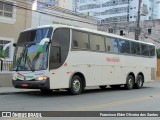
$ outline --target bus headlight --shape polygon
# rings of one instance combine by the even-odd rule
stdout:
[[[43,76],[39,76],[41,77],[37,77],[36,80],[42,81],[40,80],[45,80],[49,77]]]
[[[17,80],[17,78],[16,77],[12,77],[12,80]]]

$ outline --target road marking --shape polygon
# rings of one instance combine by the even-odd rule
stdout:
[[[156,98],[160,98],[160,94],[154,94],[156,95],[152,95],[152,97],[150,96],[146,96],[138,98],[127,99],[126,101],[126,99],[113,101],[114,102],[100,104],[87,106],[76,108],[68,110],[65,111],[83,111],[92,110],[92,111],[96,109],[96,110],[99,109],[105,108],[108,107],[120,105],[132,103],[141,101],[155,99]]]

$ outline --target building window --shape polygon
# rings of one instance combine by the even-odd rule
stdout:
[[[0,16],[11,18],[13,18],[13,3],[9,2],[0,2]]]
[[[108,31],[108,33],[114,33],[114,32],[112,28],[109,28]]]
[[[152,31],[151,27],[149,30],[148,28],[148,35],[151,35]]]
[[[123,36],[124,34],[123,30],[120,30],[120,36]]]
[[[1,52],[5,44],[6,45],[8,43],[10,43],[12,41],[0,40],[0,50]],[[10,48],[9,46],[6,50],[6,58],[10,58]]]

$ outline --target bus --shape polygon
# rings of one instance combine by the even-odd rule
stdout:
[[[98,86],[102,89],[104,89],[108,86],[115,88],[124,87],[129,90],[135,88],[139,89],[143,87],[143,83],[155,80],[156,78],[156,57],[156,52],[154,44],[130,39],[120,36],[95,30],[64,25],[46,25],[35,28],[25,30],[20,33],[18,40],[16,44],[14,44],[15,48],[13,64],[13,68],[12,81],[14,87],[17,88],[40,89],[43,92],[48,92],[52,90],[63,89],[67,90],[74,95],[82,93],[86,87],[91,86]]]

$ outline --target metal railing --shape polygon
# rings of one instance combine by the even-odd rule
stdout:
[[[6,61],[0,60],[0,72],[11,72],[12,70],[13,62],[11,61]]]

